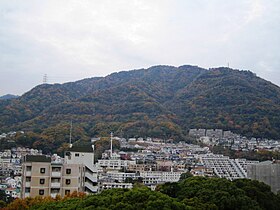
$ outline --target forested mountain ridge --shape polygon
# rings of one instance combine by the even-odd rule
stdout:
[[[16,130],[34,131],[36,133],[43,134],[47,138],[56,138],[58,131],[65,134],[71,119],[76,129],[76,139],[105,135],[112,131],[118,135],[131,136],[147,136],[179,139],[184,137],[190,128],[220,128],[233,131],[245,135],[259,137],[280,138],[280,88],[273,84],[258,77],[250,71],[240,71],[222,67],[208,70],[194,66],[185,65],[180,67],[166,66],[156,66],[146,69],[119,72],[103,77],[91,78],[69,83],[52,85],[48,84],[39,85],[18,98],[6,101],[0,101],[0,123],[1,131]],[[62,134],[59,141],[63,141]]]
[[[0,96],[0,100],[4,100],[13,99],[18,97],[20,96],[9,94],[5,94],[7,95]]]

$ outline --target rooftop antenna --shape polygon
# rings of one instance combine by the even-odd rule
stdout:
[[[228,69],[229,67],[230,69],[229,65],[229,61],[227,64]]]
[[[93,153],[92,159],[93,158],[92,162],[94,165],[94,151],[95,147],[96,146],[92,145]]]
[[[47,79],[47,74],[44,74],[43,79],[43,84],[47,84],[48,78]]]
[[[111,139],[110,137],[111,143],[111,148],[110,153],[112,158],[113,150],[113,133],[111,131]]]
[[[70,132],[69,143],[71,149],[72,147],[72,121],[71,119],[70,128]]]

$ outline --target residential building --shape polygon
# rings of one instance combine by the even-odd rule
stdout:
[[[201,155],[199,156],[201,164],[202,162],[206,168],[213,169],[214,173],[219,177],[222,178],[226,178],[230,180],[232,180],[242,178],[247,178],[247,166],[253,162],[249,161],[248,162],[244,159],[231,159],[227,156],[210,154],[205,154],[207,155]]]
[[[280,164],[279,162],[269,161],[265,161],[256,164],[252,164],[247,166],[248,174],[248,178],[255,180],[257,180],[265,183],[271,187],[272,192],[277,193],[280,191]]]
[[[102,182],[100,188],[101,192],[103,190],[115,188],[131,189],[133,186],[133,184],[131,183],[124,183],[108,182]]]
[[[106,170],[106,171],[115,170],[127,169],[130,165],[135,165],[136,163],[136,161],[128,160],[122,160],[118,154],[114,153],[112,153],[111,157],[108,159],[102,159],[98,160],[97,164],[96,164],[99,169]]]
[[[64,196],[75,191],[81,192],[94,193],[98,192],[97,174],[97,170],[94,164],[94,156],[93,149],[89,147],[74,147],[65,152],[65,161],[60,163],[51,161],[51,157],[40,155],[24,155],[22,167],[23,171],[22,176],[22,186],[21,197],[23,198],[27,197],[46,196],[50,196],[54,197],[57,195]]]
[[[182,173],[183,172],[172,172],[154,171],[142,171],[144,172],[140,172],[140,177],[144,178],[143,179],[143,183],[146,185],[154,185],[161,184],[167,182],[178,182]]]

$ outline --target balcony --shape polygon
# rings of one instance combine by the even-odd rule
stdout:
[[[25,174],[25,176],[31,176],[31,171],[26,171]]]
[[[60,194],[58,193],[51,193],[51,197],[54,198],[58,195]]]
[[[85,172],[85,177],[89,179],[93,182],[97,182],[97,173],[93,173],[93,174],[89,172]]]
[[[92,186],[90,183],[86,182],[85,185],[85,187],[89,189],[91,192],[92,193],[97,193],[98,191],[98,186]]]
[[[52,171],[51,176],[54,177],[61,177],[61,172],[59,171]]]
[[[61,185],[60,182],[52,182],[51,185],[52,188],[60,188]]]

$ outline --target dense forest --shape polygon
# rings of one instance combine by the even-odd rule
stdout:
[[[21,142],[27,142],[36,148],[50,144],[55,145],[55,149],[61,148],[69,137],[70,121],[73,121],[73,140],[87,141],[94,136],[108,136],[111,131],[116,135],[123,137],[159,137],[167,139],[184,140],[190,128],[217,128],[228,130],[248,136],[274,138],[280,138],[280,88],[273,84],[258,77],[249,71],[243,71],[226,68],[216,68],[207,70],[194,66],[185,65],[180,67],[164,66],[156,66],[146,69],[119,72],[103,77],[97,77],[64,84],[43,84],[36,87],[16,99],[0,100],[0,132],[17,131],[22,130],[26,133]]]
[[[25,210],[32,209],[36,210],[59,209],[71,210],[86,209],[100,209],[104,210],[108,209],[112,210],[127,209],[135,210],[146,209],[171,209],[175,210],[184,209],[195,210],[193,209],[210,210],[261,210],[275,210],[279,209],[280,203],[280,196],[272,193],[269,186],[261,182],[243,179],[232,181],[219,178],[191,177],[187,176],[177,183],[166,183],[157,187],[156,191],[152,191],[146,187],[140,184],[136,184],[133,189],[116,189],[106,190],[96,195],[86,195],[82,193],[75,193],[64,198],[58,197],[53,199],[49,197],[42,198],[42,197],[19,199],[16,200],[6,206],[2,203],[5,210]]]
[[[9,94],[5,94],[7,95],[0,96],[0,100],[14,99],[15,98],[19,97],[20,96]]]

